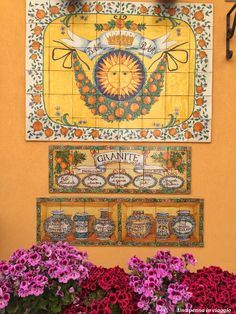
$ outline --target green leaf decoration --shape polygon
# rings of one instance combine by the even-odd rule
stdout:
[[[70,25],[70,21],[73,16],[75,17],[78,15],[76,14],[69,14],[67,15],[66,16],[66,17],[60,21],[68,28],[70,27],[69,23]]]
[[[63,123],[67,125],[67,126],[71,126],[72,125],[68,122],[67,118],[69,115],[70,114],[66,113],[62,116],[62,119]]]
[[[102,31],[103,29],[103,24],[95,24],[95,30],[98,31]]]
[[[77,152],[76,150],[74,154],[74,159],[73,163],[76,167],[78,163],[81,163],[86,160],[86,154]]]
[[[125,27],[128,29],[130,29],[130,27],[133,22],[134,21],[129,20],[125,22]]]
[[[55,167],[55,172],[58,174],[62,172],[62,169],[59,163],[57,163]]]
[[[109,21],[108,22],[108,23],[110,27],[111,28],[113,28],[111,29],[115,28],[115,21],[113,20]]]
[[[141,31],[146,29],[146,24],[142,23],[140,24],[138,24],[138,30]]]

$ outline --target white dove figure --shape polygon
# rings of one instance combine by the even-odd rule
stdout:
[[[74,34],[74,33],[69,30],[67,31],[70,38],[71,39],[61,39],[61,41],[70,47],[75,48],[75,49],[86,53],[89,58],[92,59],[96,56],[104,52],[105,51],[101,48],[100,47],[99,43],[99,39],[96,39],[91,41],[89,40]]]
[[[177,41],[171,41],[167,42],[168,37],[170,36],[170,32],[161,37],[154,39],[153,42],[155,43],[156,49],[156,53],[162,52],[169,48],[171,46],[177,43]]]
[[[85,51],[85,50],[90,42],[90,41],[82,37],[76,35],[69,30],[67,31],[70,38],[71,39],[61,39],[61,41],[65,43],[67,45],[81,51]]]

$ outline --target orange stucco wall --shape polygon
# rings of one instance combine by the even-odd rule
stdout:
[[[50,143],[25,142],[25,19],[25,0],[0,0],[1,15],[0,22],[1,26],[0,39],[0,61],[1,67],[0,102],[0,135],[1,143],[0,164],[1,168],[0,175],[0,259],[7,259],[16,248],[32,246],[36,239],[36,216],[35,201],[36,197],[50,197],[48,190],[48,147]],[[235,52],[234,58],[230,61],[225,60],[225,17],[232,4],[223,2],[223,0],[205,1],[214,3],[214,63],[213,86],[213,138],[211,144],[192,144],[193,155],[192,164],[192,193],[189,197],[200,197],[205,199],[205,229],[204,234],[205,248],[171,248],[171,253],[180,254],[186,251],[192,252],[198,260],[198,267],[212,264],[221,266],[226,269],[236,272],[236,244],[236,131],[236,38],[232,42]],[[151,256],[157,248],[116,247],[96,248],[87,248],[91,261],[107,266],[118,265],[125,267],[129,257],[136,254],[142,257]],[[203,2],[197,0],[189,2]]]

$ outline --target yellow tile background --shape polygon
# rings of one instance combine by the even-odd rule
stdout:
[[[153,123],[157,121],[164,126],[169,123],[169,114],[175,114],[176,109],[179,113],[179,119],[186,120],[192,112],[194,104],[194,82],[195,60],[195,38],[193,33],[187,23],[181,21],[178,27],[182,33],[179,37],[175,28],[171,30],[171,24],[167,19],[156,25],[155,22],[157,18],[153,16],[128,16],[126,20],[132,20],[136,23],[146,23],[147,29],[139,33],[151,39],[160,37],[167,33],[171,33],[167,41],[175,41],[179,44],[189,42],[179,49],[186,49],[189,54],[189,60],[186,64],[178,63],[178,70],[172,72],[167,69],[164,82],[164,86],[159,99],[152,107],[148,115],[142,116],[135,120],[109,123],[99,116],[94,116],[80,97],[80,93],[76,85],[74,75],[73,69],[64,69],[62,66],[63,60],[53,61],[51,57],[54,47],[63,48],[63,46],[56,42],[69,37],[67,33],[61,34],[61,18],[56,20],[50,24],[45,31],[44,48],[44,93],[50,97],[44,97],[46,110],[52,120],[54,120],[55,114],[55,107],[60,106],[61,115],[68,113],[68,121],[71,123],[86,117],[87,121],[86,126],[92,127],[111,128],[153,128]],[[114,18],[112,15],[97,15],[90,14],[86,20],[81,19],[81,16],[73,17],[70,29],[73,33],[89,40],[93,40],[103,32],[95,32],[94,23],[105,23]],[[91,70],[89,71],[84,65],[83,67],[89,79],[93,81],[93,69],[96,63],[96,59],[91,60],[82,52],[77,51],[82,60],[87,63]],[[161,56],[161,52],[151,59],[138,55],[147,69],[153,61]],[[173,54],[178,59],[183,60],[184,52],[178,51]],[[159,61],[147,72],[147,79],[156,68]],[[57,56],[64,52],[57,51]]]

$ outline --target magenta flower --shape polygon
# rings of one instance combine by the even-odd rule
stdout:
[[[188,290],[187,285],[179,284],[179,281],[182,275],[187,272],[186,266],[189,262],[185,259],[171,256],[170,252],[159,251],[153,258],[148,258],[146,262],[144,262],[137,257],[131,258],[128,264],[131,271],[130,281],[130,285],[139,296],[138,307],[143,311],[148,311],[148,313],[154,313],[165,314],[171,312],[175,312],[180,308],[189,308],[190,306],[188,301],[192,295]],[[190,255],[186,255],[186,259],[193,261],[193,257]]]
[[[7,308],[9,301],[14,302],[15,298],[21,298],[23,302],[27,301],[27,297],[34,296],[36,302],[36,298],[43,295],[46,291],[54,296],[59,296],[62,304],[65,291],[70,293],[71,303],[75,299],[78,288],[75,290],[75,282],[77,287],[82,281],[88,277],[88,274],[91,264],[87,262],[87,255],[85,252],[81,252],[66,243],[59,242],[57,243],[43,243],[32,246],[29,250],[19,249],[13,253],[8,262],[4,261],[0,261],[0,308]],[[50,301],[47,302],[50,309]],[[60,286],[61,290],[56,289]],[[22,301],[17,300],[18,303]],[[32,301],[32,308],[34,305]]]
[[[195,265],[197,261],[196,260],[193,255],[189,253],[186,253],[181,256],[184,258],[184,259],[186,263],[186,264]]]
[[[110,268],[96,267],[95,266],[90,269],[89,276],[81,285],[82,290],[78,297],[78,301],[64,310],[63,314],[76,314],[81,313],[85,314],[90,313],[102,314],[107,313],[113,313],[134,314],[138,312],[137,301],[137,295],[129,285],[129,276],[124,270],[119,267]],[[133,281],[137,281],[135,277]],[[134,265],[137,265],[136,261]]]
[[[167,304],[167,302],[163,299],[159,299],[156,303],[156,313],[161,314],[168,314],[169,310]]]
[[[9,294],[10,290],[8,286],[7,288],[6,284],[5,286],[0,287],[0,309],[2,309],[6,307],[10,299],[10,292]]]
[[[221,268],[213,266],[209,266],[211,267],[201,269],[196,272],[198,273],[187,273],[183,276],[182,280],[182,284],[189,286],[189,292],[191,293],[191,297],[190,302],[194,309],[202,309],[207,308],[225,310],[229,310],[233,313],[236,313],[236,275],[222,270]]]

